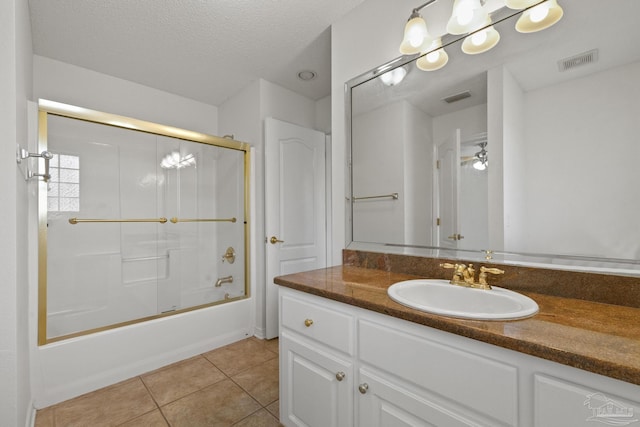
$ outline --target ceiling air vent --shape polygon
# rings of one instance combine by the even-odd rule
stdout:
[[[576,68],[582,66],[597,62],[598,60],[598,49],[594,49],[568,58],[563,59],[558,62],[559,71],[561,72]]]
[[[462,92],[448,96],[442,99],[444,101],[448,103],[452,103],[466,98],[471,97],[471,92],[467,90]]]

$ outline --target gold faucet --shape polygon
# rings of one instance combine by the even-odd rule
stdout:
[[[489,290],[492,288],[487,281],[487,274],[504,274],[504,271],[497,268],[490,268],[483,266],[480,267],[480,273],[478,277],[478,282],[475,282],[475,270],[472,263],[468,266],[465,264],[460,264],[442,263],[441,267],[454,270],[454,274],[450,282],[451,284],[466,287]]]

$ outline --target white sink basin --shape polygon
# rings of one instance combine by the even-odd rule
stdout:
[[[490,290],[468,288],[450,284],[447,280],[431,279],[418,279],[399,282],[390,286],[387,291],[390,298],[399,303],[415,309],[430,313],[458,318],[482,320],[509,320],[529,317],[538,312],[538,305],[530,297],[502,288],[494,287]]]

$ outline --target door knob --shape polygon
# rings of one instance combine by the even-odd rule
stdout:
[[[363,383],[359,385],[358,389],[361,394],[366,394],[368,390],[369,387],[367,383]]]
[[[284,241],[283,240],[279,240],[277,237],[273,236],[270,239],[270,243],[273,244],[280,243],[284,243]]]
[[[345,377],[347,375],[343,372],[341,371],[336,373],[336,378],[338,381],[342,381]]]

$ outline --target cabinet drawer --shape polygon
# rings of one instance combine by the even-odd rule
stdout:
[[[359,320],[359,349],[360,359],[366,363],[384,370],[401,379],[442,396],[452,405],[462,405],[495,421],[491,425],[516,425],[518,418],[518,373],[515,367],[486,357],[442,344],[423,335],[416,335],[368,321]]]
[[[305,298],[287,293],[281,293],[280,305],[282,326],[288,329],[340,351],[352,355],[354,344],[354,321],[353,316],[324,305],[321,306]]]

